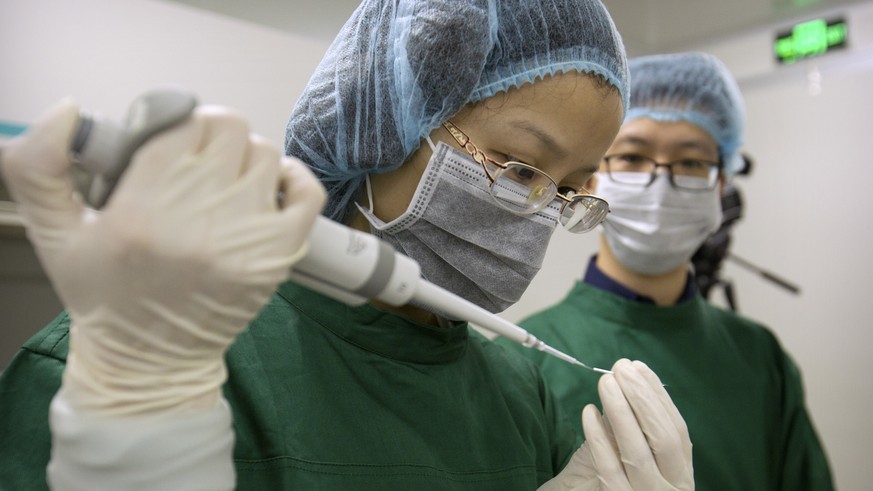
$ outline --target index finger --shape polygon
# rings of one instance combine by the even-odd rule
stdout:
[[[281,208],[288,210],[298,209],[305,212],[319,214],[326,201],[326,192],[324,188],[309,168],[301,161],[295,157],[285,156],[281,162],[280,191],[282,197]]]
[[[604,416],[609,420],[627,477],[634,489],[645,489],[646,483],[651,483],[653,478],[660,473],[657,467],[653,453],[643,428],[644,424],[640,421],[637,413],[628,400],[614,373],[605,375],[599,380],[598,389],[603,407]],[[617,372],[621,368],[620,362],[613,367],[613,371]]]
[[[653,460],[659,476],[674,485],[684,483],[690,476],[691,449],[686,426],[656,375],[642,363],[624,360],[615,366],[616,380],[626,400],[636,416],[636,420],[649,448],[649,457]],[[650,465],[648,459],[645,459],[646,465]]]

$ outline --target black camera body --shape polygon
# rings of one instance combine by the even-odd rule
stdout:
[[[732,284],[721,279],[720,274],[722,264],[729,255],[729,249],[731,240],[730,230],[743,215],[743,200],[739,190],[732,183],[728,182],[723,187],[721,199],[722,219],[719,229],[710,236],[699,248],[694,254],[691,259],[694,269],[697,286],[703,297],[708,299],[712,288],[717,285],[723,286],[728,303],[732,310],[736,310]],[[752,160],[748,155],[742,154],[744,166],[736,175],[747,175],[751,172]]]
[[[720,278],[720,274],[722,263],[728,257],[731,240],[730,231],[733,226],[742,216],[743,201],[739,190],[731,184],[726,184],[721,198],[722,216],[722,221],[719,229],[710,236],[693,255],[691,259],[694,268],[697,285],[704,298],[709,298],[709,294],[712,287],[722,282]]]

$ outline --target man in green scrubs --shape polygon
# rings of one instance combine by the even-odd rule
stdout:
[[[592,191],[610,202],[611,212],[604,223],[599,253],[589,262],[586,274],[561,302],[524,320],[521,325],[545,342],[593,366],[607,366],[622,356],[642,360],[659,374],[688,425],[693,446],[695,483],[701,490],[829,490],[833,488],[827,459],[807,412],[799,370],[768,328],[708,303],[697,291],[689,261],[695,251],[720,224],[720,184],[723,177],[739,170],[744,111],[740,91],[721,61],[699,52],[644,57],[631,60],[631,106],[621,130],[603,160]],[[568,409],[598,398],[593,378],[584,381],[577,370],[532,350],[518,350],[537,362],[562,405]]]

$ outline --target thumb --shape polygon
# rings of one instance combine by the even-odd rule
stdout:
[[[29,232],[34,233],[45,229],[66,230],[79,222],[84,207],[74,194],[74,185],[70,170],[69,149],[79,117],[78,105],[68,98],[56,104],[39,118],[37,122],[25,133],[9,141],[0,155],[0,169],[14,201],[18,203],[20,212],[27,225]]]
[[[325,204],[327,196],[325,189],[309,168],[301,161],[295,157],[285,156],[281,162],[280,179],[280,190],[283,197],[281,205],[284,215],[296,217],[308,217],[304,224],[307,228],[311,226],[317,216],[322,210]]]

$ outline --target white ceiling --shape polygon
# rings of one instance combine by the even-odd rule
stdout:
[[[625,42],[630,56],[687,49],[714,39],[718,39],[769,25],[785,25],[824,13],[839,12],[839,8],[858,3],[869,3],[871,0],[604,0]],[[328,41],[332,39],[360,1],[354,0],[167,0],[211,11],[301,35]]]

